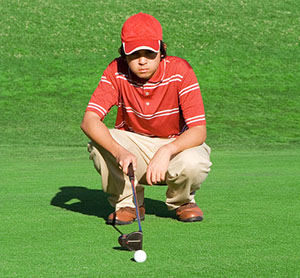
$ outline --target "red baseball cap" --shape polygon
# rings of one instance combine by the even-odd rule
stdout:
[[[139,13],[134,15],[127,19],[123,25],[121,33],[121,39],[123,46],[124,51],[126,55],[128,55],[138,50],[147,49],[155,52],[159,52],[160,46],[160,42],[162,39],[162,29],[161,25],[157,19],[152,16],[148,14],[143,13]]]

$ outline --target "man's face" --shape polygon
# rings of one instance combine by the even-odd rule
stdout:
[[[130,69],[134,74],[140,78],[148,80],[152,77],[158,68],[160,61],[161,56],[160,51],[157,53],[153,52],[149,50],[139,50],[127,56],[126,57],[126,58],[128,65]]]

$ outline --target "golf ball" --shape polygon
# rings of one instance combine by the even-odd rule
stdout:
[[[147,256],[146,252],[142,250],[139,250],[135,252],[134,255],[134,260],[137,262],[141,263],[146,261]]]

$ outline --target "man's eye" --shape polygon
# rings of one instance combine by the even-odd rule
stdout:
[[[130,56],[135,56],[133,57],[138,56],[139,53],[137,51],[132,53],[131,52]]]
[[[145,54],[146,56],[147,57],[153,59],[156,57],[157,53],[153,52],[154,51],[147,50]]]
[[[133,53],[129,55],[129,57],[131,60],[136,59],[141,57],[145,57],[149,59],[155,59],[155,58],[157,54],[157,53],[150,50],[146,50],[143,52],[138,51]]]
[[[138,58],[138,54],[135,52],[127,56],[130,60],[137,59]]]

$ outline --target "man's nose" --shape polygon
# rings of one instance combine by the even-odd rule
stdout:
[[[139,64],[143,65],[147,63],[147,58],[143,56],[140,56],[139,59]]]

